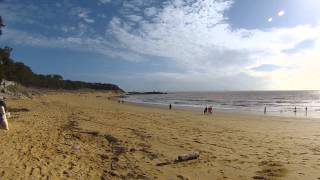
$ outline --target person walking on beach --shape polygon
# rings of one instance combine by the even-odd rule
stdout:
[[[7,112],[5,101],[4,103],[4,98],[1,98],[0,101],[0,129],[10,130],[9,129],[8,124],[6,116],[6,110]]]
[[[305,110],[305,116],[308,116],[308,109],[306,105]]]
[[[295,114],[297,112],[297,108],[295,106],[294,111]]]
[[[1,97],[0,98],[0,107],[3,106],[5,111],[7,111],[7,107],[5,102],[5,98]]]
[[[206,114],[208,110],[207,105],[204,110],[204,114]]]
[[[267,110],[265,105],[264,110],[264,114],[266,114]]]
[[[171,111],[172,107],[172,104],[169,104],[169,108]]]
[[[212,106],[209,106],[208,111],[209,114],[212,114],[212,110],[213,110]]]

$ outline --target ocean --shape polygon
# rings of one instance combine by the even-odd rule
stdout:
[[[172,104],[173,108],[186,109],[193,109],[199,111],[203,110],[207,106],[213,106],[214,111],[225,112],[243,112],[259,114],[264,114],[264,109],[266,106],[267,115],[273,115],[299,117],[311,117],[320,118],[320,91],[224,91],[218,92],[174,92],[166,94],[153,94],[131,95],[124,98],[123,100],[129,102],[165,106]]]

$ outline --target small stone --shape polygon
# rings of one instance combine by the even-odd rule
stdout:
[[[178,178],[182,180],[188,180],[190,179],[181,175],[177,175]]]
[[[119,177],[120,176],[118,172],[116,171],[112,171],[111,170],[110,175],[113,176]]]
[[[266,179],[264,177],[260,176],[254,176],[251,178],[256,179]]]
[[[105,154],[102,154],[101,157],[101,159],[109,159],[109,156]]]
[[[63,174],[67,177],[69,177],[69,173],[67,171],[63,171]]]

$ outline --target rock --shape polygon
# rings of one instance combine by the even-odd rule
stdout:
[[[178,178],[181,180],[188,180],[190,179],[181,175],[177,175],[177,179]]]
[[[109,156],[105,154],[102,154],[100,155],[101,159],[105,160],[103,159],[109,159]]]
[[[115,137],[111,135],[107,134],[109,135],[105,135],[105,137],[110,144],[113,144],[118,142],[119,140]]]

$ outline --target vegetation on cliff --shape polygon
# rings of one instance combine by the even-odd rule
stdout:
[[[57,74],[45,75],[37,74],[32,71],[31,68],[20,62],[14,62],[10,57],[12,49],[8,47],[0,48],[0,79],[5,79],[11,81],[17,82],[27,87],[47,88],[52,89],[65,89],[70,90],[85,89],[104,90],[108,90],[119,91],[124,92],[118,86],[113,84],[95,83],[91,83],[79,81],[64,80],[62,76]]]

